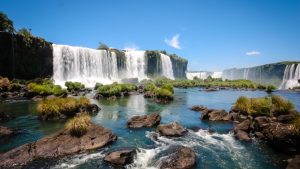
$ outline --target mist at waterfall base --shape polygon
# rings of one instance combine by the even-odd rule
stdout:
[[[147,65],[145,57],[145,51],[125,51],[125,65],[126,65],[125,69],[118,70],[116,53],[108,50],[99,50],[81,47],[76,47],[64,45],[53,45],[53,62],[54,68],[53,77],[56,84],[63,86],[66,81],[71,81],[84,83],[86,87],[94,87],[97,82],[104,84],[109,84],[115,82],[121,82],[122,79],[127,78],[136,78],[140,81],[144,79],[148,79],[146,72],[147,71],[147,67],[152,65]],[[174,75],[171,60],[168,55],[161,54],[162,71],[161,76],[164,76],[170,79],[174,79]]]
[[[287,65],[284,72],[283,80],[280,86],[280,89],[287,89],[292,88],[298,86],[300,86],[300,64],[290,64],[292,65]]]
[[[112,168],[108,164],[103,162],[103,158],[107,152],[124,147],[131,147],[138,148],[137,158],[135,159],[133,164],[126,168],[144,169],[148,168],[158,168],[161,160],[168,155],[176,146],[183,145],[194,149],[197,156],[197,164],[196,169],[207,168],[217,169],[221,168],[229,169],[233,168],[280,169],[285,167],[281,161],[290,157],[286,156],[274,151],[266,145],[255,141],[251,143],[237,141],[230,132],[233,126],[231,123],[213,122],[203,121],[199,119],[200,113],[188,109],[194,105],[202,104],[210,108],[222,109],[229,110],[237,98],[242,95],[249,97],[262,97],[268,95],[265,91],[247,91],[225,90],[214,92],[200,92],[197,87],[190,89],[175,89],[175,100],[168,104],[158,104],[149,99],[144,98],[143,95],[132,95],[115,101],[107,100],[94,100],[92,98],[95,93],[91,93],[86,96],[91,99],[92,103],[98,104],[101,108],[100,112],[91,118],[93,122],[110,129],[118,136],[118,141],[105,148],[96,150],[92,152],[67,157],[56,160],[42,160],[32,164],[27,168],[76,168],[80,169],[99,168]],[[8,140],[0,140],[0,152],[4,152],[16,147],[36,140],[56,132],[64,126],[64,122],[44,121],[38,121],[36,109],[37,104],[33,101],[22,101],[20,102],[0,102],[0,109],[5,112],[13,114],[15,118],[0,125],[15,128],[21,128],[23,132]],[[189,130],[189,134],[181,138],[169,138],[160,136],[155,140],[155,128],[135,129],[137,130],[126,128],[126,123],[129,118],[135,115],[141,115],[153,113],[158,112],[162,118],[161,124],[165,124],[173,121],[177,121]],[[277,91],[273,93],[289,99],[295,104],[297,110],[300,111],[300,97],[299,93],[288,91]]]

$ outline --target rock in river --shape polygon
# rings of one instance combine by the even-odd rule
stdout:
[[[105,161],[114,165],[120,166],[124,166],[132,163],[136,154],[136,150],[134,149],[126,149],[124,150],[120,150],[111,152],[105,156],[104,161]]]
[[[160,167],[162,169],[191,169],[196,163],[196,156],[194,151],[190,148],[181,146],[173,153],[163,160]]]
[[[184,128],[178,123],[176,122],[171,122],[173,123],[159,125],[157,128],[157,132],[164,136],[175,137],[179,137],[185,135],[188,131]]]
[[[159,124],[161,119],[160,115],[156,113],[153,113],[149,115],[135,116],[129,119],[127,123],[127,127],[130,128],[135,128],[150,127],[154,127],[152,126],[157,125]]]
[[[93,149],[100,148],[116,140],[117,138],[111,131],[101,126],[91,124],[88,128],[86,134],[80,137],[75,137],[71,136],[67,130],[63,130],[47,137],[45,137],[35,142],[26,144],[11,150],[3,154],[0,154],[0,168],[15,168],[19,167],[20,168],[27,163],[36,159],[46,159],[55,158],[78,153]]]

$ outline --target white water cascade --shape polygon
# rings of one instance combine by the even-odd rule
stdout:
[[[285,69],[283,78],[282,82],[280,86],[280,89],[289,89],[298,86],[300,86],[299,79],[300,81],[300,64],[290,64],[292,65],[287,65]]]
[[[175,79],[174,76],[172,65],[172,64],[171,60],[169,56],[161,53],[160,56],[161,56],[162,68],[162,75],[170,79],[174,79],[173,80]]]
[[[245,68],[243,74],[243,79],[249,80],[248,79],[250,69],[249,68]]]
[[[54,71],[53,76],[55,83],[63,86],[66,81],[75,81],[80,82],[84,84],[88,87],[93,87],[97,81],[106,84],[111,83],[118,80],[118,75],[116,55],[105,50],[97,50],[88,48],[80,47],[76,47],[64,45],[53,45],[53,66]]]
[[[146,79],[147,79],[146,73],[145,54],[144,56],[145,51],[127,51],[125,52],[126,58],[126,70],[125,77],[128,78],[139,78],[139,80]]]

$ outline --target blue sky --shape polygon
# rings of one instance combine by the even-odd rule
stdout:
[[[233,67],[245,67],[287,60],[300,60],[300,0],[47,0],[46,0],[0,0],[0,10],[7,14],[13,21],[16,29],[24,27],[32,29],[32,33],[54,43],[96,48],[99,42],[104,42],[109,46],[122,49],[127,48],[136,48],[142,50],[151,49],[166,50],[170,53],[175,53],[189,60],[188,70],[204,70],[217,71]]]

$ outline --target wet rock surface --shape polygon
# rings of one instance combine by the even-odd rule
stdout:
[[[173,137],[177,137],[184,136],[188,131],[184,128],[178,123],[176,122],[171,122],[173,123],[165,124],[158,125],[156,131],[162,135],[164,136]]]
[[[223,110],[211,109],[204,109],[202,112],[201,117],[199,117],[203,120],[218,121],[223,121],[223,117],[224,118],[229,114],[227,113],[226,112],[226,111],[222,109]]]
[[[164,159],[161,164],[160,169],[189,169],[193,168],[196,164],[196,155],[194,151],[190,148],[182,146],[178,148],[174,151],[174,152]]]
[[[148,127],[152,127],[159,124],[161,119],[160,115],[156,113],[153,113],[149,115],[135,116],[129,119],[127,123],[127,127],[130,128],[139,128]]]
[[[104,161],[109,163],[113,165],[120,166],[124,166],[133,162],[134,158],[136,155],[136,150],[134,149],[125,149],[121,150],[117,150],[109,153],[105,156]]]
[[[101,126],[91,124],[88,128],[86,134],[80,137],[75,137],[71,136],[69,132],[65,130],[63,130],[47,137],[45,137],[35,142],[26,144],[11,150],[3,154],[0,154],[0,168],[13,168],[21,167],[27,164],[27,163],[36,159],[48,159],[60,157],[90,150],[103,147],[108,144],[116,140],[118,138],[111,131]]]
[[[288,160],[288,164],[286,169],[299,169],[300,167],[300,155],[296,155],[295,158],[291,159]]]

